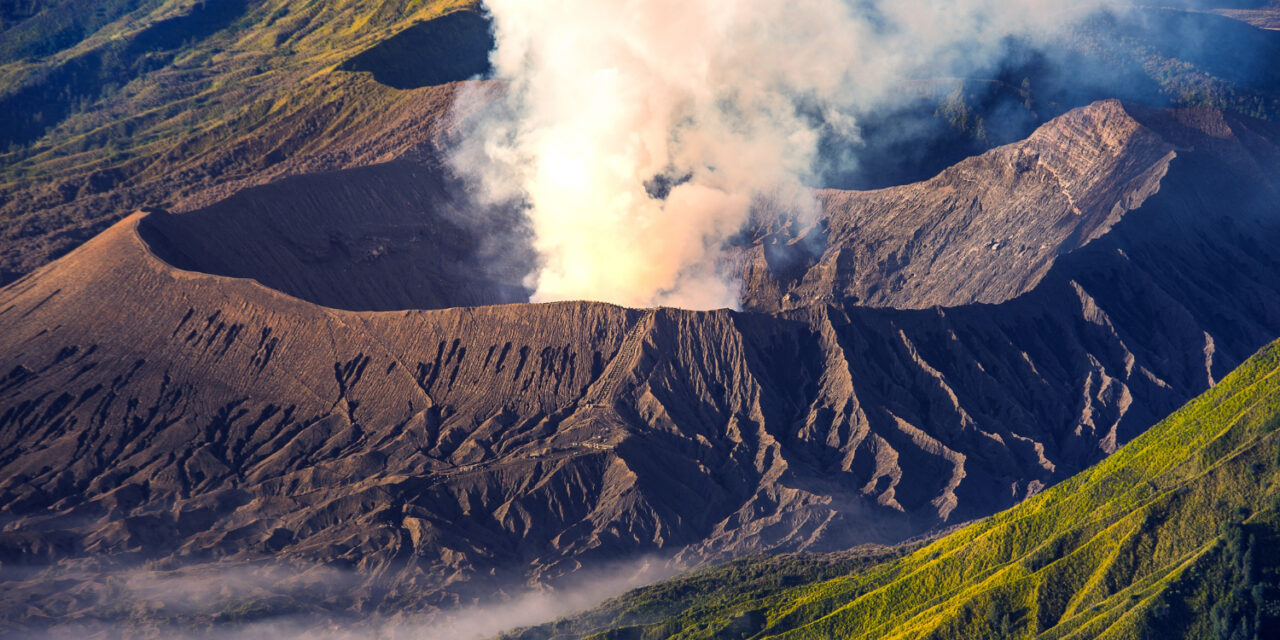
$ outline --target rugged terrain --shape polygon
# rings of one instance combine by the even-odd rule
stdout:
[[[1106,101],[1066,114],[1021,142],[963,162],[928,183],[866,193],[823,192],[828,243],[812,265],[790,271],[769,259],[795,255],[791,231],[761,229],[744,255],[750,307],[774,312],[630,310],[589,302],[427,309],[457,303],[501,302],[514,291],[509,272],[476,272],[459,282],[454,259],[478,242],[449,210],[450,183],[429,160],[359,168],[253,188],[207,209],[180,215],[140,211],[62,258],[0,290],[0,497],[2,562],[21,571],[7,586],[6,624],[28,629],[56,620],[164,619],[173,612],[113,609],[111,581],[93,572],[138,565],[161,570],[273,565],[286,573],[255,596],[255,616],[300,610],[401,611],[491,599],[496,585],[561,583],[585,568],[653,555],[689,563],[760,551],[820,551],[896,541],[1006,509],[1094,463],[1208,387],[1280,333],[1280,133],[1274,125],[1209,109],[1163,111]],[[350,579],[311,601],[296,595],[297,566],[340,571]],[[893,211],[895,227],[878,229],[859,216],[864,207]],[[301,203],[291,185],[315,188],[316,199]],[[853,305],[847,296],[902,308]],[[393,286],[406,271],[420,281]]]
[[[862,118],[865,162],[826,183],[883,189],[820,191],[821,224],[763,223],[742,233],[743,311],[633,310],[586,302],[528,306],[524,278],[533,260],[514,211],[476,211],[445,159],[473,109],[504,89],[499,82],[464,80],[485,72],[491,35],[470,2],[280,0],[212,3],[111,0],[85,12],[64,1],[0,6],[0,142],[0,285],[0,358],[0,635],[25,636],[53,625],[80,636],[106,621],[126,635],[162,637],[177,629],[297,616],[320,622],[498,601],[527,587],[569,586],[593,570],[691,564],[765,551],[826,551],[926,536],[1017,504],[1101,460],[1280,335],[1280,128],[1263,120],[1280,116],[1273,6],[1250,1],[1214,14],[1161,8],[1095,19],[1047,51],[1012,50],[988,76],[905,83],[918,100]],[[756,560],[770,588],[883,565],[896,581],[916,559],[881,565],[903,549],[810,559]],[[801,613],[729,610],[733,633],[794,632],[849,600],[843,591]],[[1111,592],[1071,597],[1124,614],[1122,579]],[[1112,95],[1195,108],[1167,111],[1095,98]],[[709,608],[703,634],[724,634],[726,609]],[[987,600],[970,598],[956,616],[982,616]],[[1008,611],[1042,606],[1018,590]],[[618,626],[595,618],[572,632]],[[993,621],[1021,630],[1029,617]],[[1014,556],[980,556],[983,568]]]
[[[1073,111],[1022,141],[961,162],[930,180],[911,185],[868,192],[824,190],[819,196],[827,216],[821,235],[825,237],[822,254],[806,263],[806,235],[777,232],[764,237],[749,262],[747,306],[771,310],[831,301],[899,309],[1004,302],[1034,287],[1061,255],[1071,253],[1108,232],[1125,215],[1158,190],[1180,143],[1145,126],[1114,104]],[[1226,123],[1203,122],[1199,126],[1228,127]],[[1197,117],[1217,119],[1207,113]]]
[[[1280,632],[1280,436],[1280,344],[1272,343],[1216,386],[1092,469],[1012,509],[929,544],[893,554],[754,558],[710,569],[630,593],[584,615],[503,636],[522,640],[714,638],[1046,638],[1273,638]]]

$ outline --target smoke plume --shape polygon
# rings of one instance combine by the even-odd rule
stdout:
[[[731,238],[765,208],[755,206],[765,198],[805,223],[812,222],[817,210],[808,192],[821,174],[820,142],[834,140],[855,151],[859,140],[856,115],[901,100],[905,82],[959,76],[990,63],[1006,37],[1041,38],[1086,12],[1103,7],[1107,0],[1061,3],[1038,0],[799,0],[486,0],[498,43],[491,57],[497,77],[507,82],[506,95],[482,115],[454,162],[488,203],[513,202],[526,209],[541,265],[527,284],[535,290],[534,300],[594,299],[634,306],[736,307],[739,293],[728,249]]]

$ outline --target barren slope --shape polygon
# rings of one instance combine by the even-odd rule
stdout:
[[[377,211],[354,212],[335,195],[335,206],[297,206],[282,194],[303,187],[355,193],[378,184],[382,198],[402,198],[414,167],[393,165],[264,187],[223,203],[220,218],[138,213],[59,260],[0,290],[0,561],[34,572],[9,582],[3,613],[11,623],[103,616],[111,586],[83,581],[73,597],[41,597],[85,557],[95,566],[203,566],[301,562],[351,571],[356,583],[322,605],[330,609],[414,608],[491,597],[493,585],[513,579],[553,583],[583,567],[658,551],[690,562],[767,549],[833,549],[863,542],[891,542],[1007,507],[1095,461],[1212,383],[1280,332],[1280,152],[1274,127],[1208,110],[1163,112],[1102,102],[1052,123],[1026,143],[995,151],[937,177],[929,188],[945,195],[947,216],[923,187],[824,196],[831,205],[832,253],[856,257],[878,245],[856,234],[857,201],[883,207],[925,245],[946,241],[993,258],[910,251],[898,267],[923,284],[897,293],[906,306],[926,306],[930,295],[1009,300],[948,308],[893,310],[843,304],[863,273],[853,268],[833,301],[773,314],[624,309],[588,302],[385,312],[342,311],[279,293],[243,276],[306,295],[378,309],[403,299],[448,303],[458,291],[423,287],[357,292],[360,283],[404,268],[432,283],[433,251],[449,251],[454,236],[404,234],[401,213],[386,218],[403,254],[375,251]],[[355,220],[366,222],[321,261],[318,278],[304,273],[308,245]],[[991,230],[1022,234],[1025,226],[1041,236],[995,240],[1038,247],[994,263]],[[423,194],[414,229],[431,228],[450,214]],[[251,210],[256,226],[210,224]],[[179,270],[151,252],[167,256],[222,275]],[[301,247],[271,252],[295,233]]]
[[[778,251],[776,243],[797,243],[796,239],[777,235],[768,237],[757,251],[757,267],[781,260],[783,268],[750,270],[748,305],[759,309],[788,308],[841,299],[871,307],[920,308],[1006,301],[1032,288],[1062,254],[1070,253],[1107,232],[1126,213],[1155,192],[1176,153],[1174,143],[1138,123],[1114,100],[1070,112],[1024,140],[966,160],[923,183],[866,192],[826,190],[820,194],[827,215],[825,251],[807,269],[779,282],[770,271],[786,273],[786,258],[804,258],[801,251]]]
[[[296,176],[241,192],[208,207],[182,215],[154,215],[141,230],[152,251],[175,267],[214,274],[255,279],[264,285],[319,304],[352,310],[384,310],[484,305],[527,301],[530,293],[520,284],[535,263],[520,219],[513,211],[476,211],[469,203],[464,190],[433,162],[400,160],[342,171]]]

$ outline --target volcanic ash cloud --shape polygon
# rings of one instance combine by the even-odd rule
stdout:
[[[754,204],[765,198],[805,223],[817,212],[808,190],[816,176],[819,140],[842,140],[856,147],[857,129],[851,114],[893,102],[895,90],[909,74],[955,74],[990,60],[1000,36],[1040,30],[1063,21],[1051,3],[1010,0],[931,2],[907,0],[849,3],[838,0],[487,0],[498,46],[491,57],[497,77],[508,82],[502,98],[486,109],[453,161],[489,202],[517,203],[526,209],[540,266],[528,279],[536,300],[592,299],[632,306],[736,307],[739,294],[726,244],[751,219]]]

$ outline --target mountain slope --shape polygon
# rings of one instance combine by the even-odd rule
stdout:
[[[748,273],[747,306],[764,310],[775,304],[787,308],[819,302],[842,301],[875,307],[918,308],[1004,302],[1034,287],[1060,256],[1071,253],[1107,233],[1129,210],[1137,208],[1157,190],[1179,147],[1160,132],[1169,129],[1138,111],[1111,101],[1069,113],[1021,141],[963,161],[924,183],[866,192],[826,190],[819,193],[826,214],[826,249],[808,268],[789,282],[774,281],[773,274],[787,269],[753,270]],[[795,243],[797,239],[772,236],[760,248],[765,263],[779,262],[777,244]],[[1259,177],[1263,185],[1271,181],[1265,173]]]
[[[436,254],[460,244],[453,233],[405,233],[450,220],[447,200],[435,200],[429,165],[394,164],[323,175],[325,206],[298,206],[289,190],[312,183],[301,178],[252,189],[206,213],[134,215],[65,257],[0,290],[0,497],[2,561],[29,572],[6,587],[43,605],[9,612],[15,622],[91,619],[110,609],[110,589],[76,571],[150,563],[186,568],[316,565],[346,572],[350,582],[322,606],[329,611],[421,610],[484,598],[513,583],[560,585],[585,568],[653,554],[689,563],[768,550],[833,550],[869,542],[890,543],[1005,509],[1093,463],[1220,378],[1280,332],[1280,216],[1273,205],[1280,155],[1268,125],[1207,110],[1160,112],[1105,101],[1049,125],[1042,137],[1072,144],[1079,124],[1138,133],[1133,175],[1155,177],[1140,202],[1126,189],[1092,192],[1125,203],[1099,228],[1088,215],[1067,218],[1095,237],[1055,256],[1042,275],[1039,261],[1017,262],[1030,289],[1005,303],[913,310],[813,305],[774,314],[623,309],[591,302],[374,312],[333,309],[262,286],[251,277],[307,297],[327,295],[353,309],[412,302],[427,306],[485,292],[453,290],[451,276],[432,280]],[[399,214],[353,216],[342,198],[409,193],[405,181],[424,191]],[[954,184],[999,184],[1006,148],[955,170]],[[1001,209],[958,207],[976,234],[1009,218]],[[76,604],[46,597],[61,579],[83,587]],[[359,288],[408,271],[423,276],[422,285]],[[930,209],[924,198],[919,238],[931,238]],[[266,590],[283,598],[292,582],[282,577]],[[1059,182],[1034,178],[1051,202]],[[258,224],[216,225],[241,214]],[[216,273],[184,271],[159,256]]]
[[[796,238],[785,229],[762,237],[747,266],[744,298],[747,308],[770,310],[837,301],[898,309],[1004,302],[1033,289],[1060,260],[1102,237],[1130,237],[1126,228],[1110,233],[1119,220],[1167,185],[1192,184],[1231,165],[1240,188],[1253,192],[1235,203],[1235,189],[1219,195],[1208,185],[1177,197],[1201,199],[1223,209],[1247,208],[1280,194],[1270,142],[1280,130],[1275,125],[1210,110],[1161,111],[1110,101],[1068,113],[1024,140],[963,161],[925,182],[869,192],[820,191],[825,211],[826,243],[820,255],[810,258],[792,246],[806,247],[803,236]],[[1166,179],[1170,169],[1193,179]]]
[[[1217,385],[1094,467],[1020,505],[896,559],[892,558],[830,578],[831,568],[846,566],[841,557],[808,559],[788,577],[793,586],[757,580],[743,588],[734,578],[755,568],[748,561],[630,593],[578,618],[512,634],[522,640],[583,638],[1028,638],[1265,638],[1280,633],[1280,612],[1275,605],[1280,579],[1280,391],[1280,343],[1272,343]]]
[[[474,26],[451,15],[475,5],[457,1],[361,0],[336,4],[311,0],[253,0],[215,3],[120,0],[102,4],[71,0],[34,7],[6,18],[0,51],[0,108],[9,116],[0,127],[0,144],[8,148],[0,163],[0,282],[7,282],[71,249],[140,206],[164,206],[174,210],[196,209],[241,189],[285,176],[385,161],[431,145],[445,127],[457,84],[488,64],[486,46],[476,52]],[[400,43],[397,54],[415,58],[418,70],[400,72],[414,89],[400,90],[377,81],[387,64],[377,54],[388,43]],[[432,39],[414,38],[425,30]]]
[[[153,215],[139,229],[151,250],[170,264],[189,270],[257,280],[266,286],[319,304],[353,310],[384,310],[470,306],[527,301],[529,292],[520,284],[535,262],[520,219],[514,212],[493,210],[480,214],[469,203],[464,190],[437,163],[400,160],[350,169],[337,176],[331,173],[296,176],[240,193],[205,208],[183,215]]]

